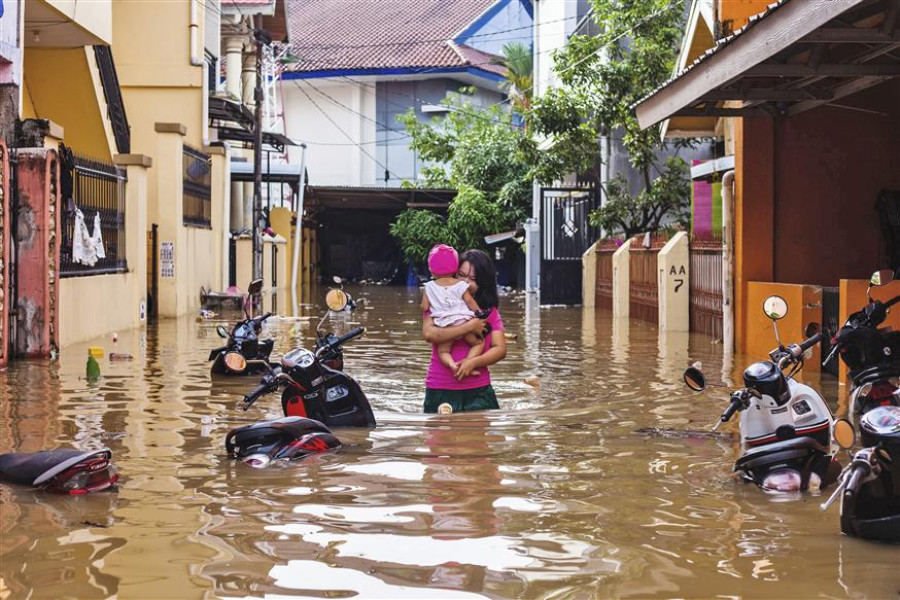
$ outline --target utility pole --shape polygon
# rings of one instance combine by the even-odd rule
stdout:
[[[255,107],[253,157],[254,161],[253,204],[252,210],[253,218],[252,230],[253,280],[261,279],[263,275],[263,244],[262,235],[263,231],[261,194],[262,186],[262,127],[263,85],[262,80],[263,46],[271,43],[271,38],[262,28],[262,16],[256,15],[254,22],[254,36],[256,47],[256,78],[254,94]]]

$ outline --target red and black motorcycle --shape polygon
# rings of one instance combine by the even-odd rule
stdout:
[[[85,451],[73,449],[60,449],[28,453],[11,453],[0,455],[0,481],[28,485],[41,491],[74,495],[83,494],[105,490],[113,487],[120,477],[113,462],[111,450],[104,448],[96,451]]]

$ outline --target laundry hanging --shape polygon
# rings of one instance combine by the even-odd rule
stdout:
[[[94,266],[97,262],[99,258],[105,258],[105,254],[100,227],[99,213],[95,214],[94,225],[94,233],[92,236],[85,222],[84,216],[81,210],[76,207],[74,216],[72,258],[74,262],[83,264],[87,266]]]

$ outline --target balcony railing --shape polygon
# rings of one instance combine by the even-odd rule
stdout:
[[[211,228],[211,161],[210,156],[185,144],[183,148],[183,222],[185,226]]]

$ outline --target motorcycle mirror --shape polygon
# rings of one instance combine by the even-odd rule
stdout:
[[[698,367],[690,366],[685,371],[683,377],[685,384],[694,391],[702,391],[705,389],[706,385],[705,377]]]
[[[780,320],[786,316],[788,312],[788,306],[786,301],[780,296],[773,295],[766,298],[763,304],[763,309],[766,316],[774,321]]]
[[[341,290],[333,289],[326,294],[325,302],[329,310],[335,312],[343,311],[349,303],[349,298],[347,294]]]
[[[840,418],[835,421],[833,428],[833,437],[835,442],[843,449],[849,449],[853,447],[856,441],[856,433],[854,428],[850,421],[844,418]]]
[[[257,279],[252,281],[251,281],[248,287],[248,294],[252,296],[258,294],[262,291],[263,285],[263,279]]]
[[[893,280],[895,275],[894,271],[890,269],[883,269],[874,272],[869,280],[870,286],[875,287],[885,285]]]
[[[804,337],[809,338],[819,333],[820,333],[821,329],[818,323],[810,322],[804,330]]]
[[[334,276],[333,278],[333,282],[336,284],[340,285],[343,284],[343,280],[342,278],[338,276]]]
[[[226,367],[231,371],[235,373],[243,373],[247,366],[247,361],[239,352],[229,352],[225,354],[223,361]]]
[[[229,333],[226,327],[222,325],[218,325],[216,328],[216,331],[219,337],[226,339],[230,337]]]

